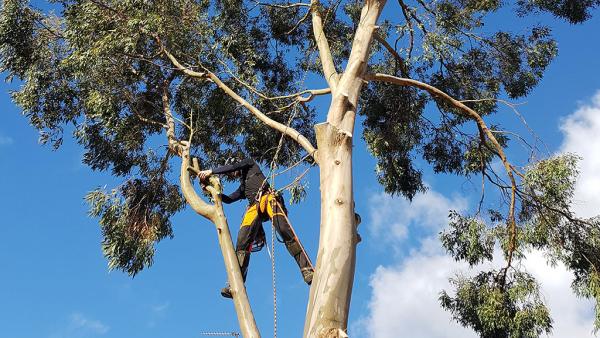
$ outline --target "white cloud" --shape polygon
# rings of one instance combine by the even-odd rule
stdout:
[[[369,307],[370,313],[363,323],[369,337],[384,338],[406,337],[419,338],[454,337],[468,338],[477,336],[472,332],[451,321],[450,315],[440,307],[438,300],[439,292],[449,286],[448,277],[452,276],[461,268],[449,257],[442,254],[427,255],[419,252],[410,256],[397,266],[391,267],[379,267],[371,277],[371,286],[373,291]]]
[[[6,145],[10,145],[14,143],[14,141],[11,137],[2,135],[0,133],[0,146]]]
[[[473,331],[462,327],[451,319],[451,314],[441,308],[438,301],[439,291],[450,288],[448,279],[460,271],[467,271],[468,267],[463,263],[458,263],[443,252],[435,235],[423,239],[419,248],[403,260],[387,267],[379,266],[371,276],[372,293],[367,316],[361,319],[352,326],[356,332],[364,332],[365,336],[381,338],[404,336],[416,338],[477,337]],[[562,121],[561,129],[565,137],[559,151],[576,153],[583,157],[580,167],[581,173],[576,187],[574,211],[581,217],[591,217],[600,214],[600,125],[600,90],[588,104],[583,105]],[[523,262],[524,268],[536,277],[541,285],[542,293],[554,320],[552,338],[583,338],[594,337],[593,332],[594,307],[591,301],[577,298],[569,288],[573,277],[564,265],[549,266],[542,253],[537,251],[529,254],[527,260]],[[371,231],[380,236],[391,226],[393,241],[384,241],[388,246],[408,237],[411,228],[419,226],[430,230],[430,235],[447,224],[447,213],[448,209],[465,210],[468,205],[463,197],[448,198],[435,191],[415,196],[413,204],[401,199],[394,199],[384,194],[376,194],[370,200]]]
[[[431,190],[426,194],[415,198],[416,205],[411,205],[382,194],[377,194],[371,198],[371,219],[375,231],[380,231],[386,223],[408,230],[409,227],[421,225],[431,229],[432,236],[425,237],[420,244],[419,249],[412,252],[403,260],[387,267],[379,266],[371,276],[372,293],[369,305],[369,314],[352,325],[351,329],[360,336],[382,338],[403,336],[417,338],[478,337],[473,331],[462,327],[451,318],[451,314],[441,308],[438,300],[439,292],[444,289],[452,291],[448,280],[459,272],[473,273],[477,271],[468,272],[468,264],[456,262],[444,253],[437,236],[432,235],[447,225],[447,209],[466,209],[467,204],[464,198],[456,197],[449,199],[437,192]],[[528,255],[528,260],[523,263],[525,268],[537,278],[541,285],[543,295],[551,311],[554,321],[553,338],[583,338],[592,337],[593,319],[593,306],[591,302],[579,299],[570,291],[572,276],[562,264],[551,268],[539,251]],[[388,246],[395,243],[387,241]]]
[[[89,318],[81,313],[72,313],[69,317],[66,327],[61,331],[50,335],[51,338],[79,338],[104,335],[109,331],[110,327],[98,320]]]
[[[352,326],[353,331],[363,333],[367,336],[380,338],[404,336],[417,338],[422,337],[476,337],[472,332],[451,321],[451,316],[439,306],[438,299],[439,292],[449,286],[448,278],[460,270],[461,266],[455,263],[453,259],[442,253],[439,242],[435,236],[428,236],[423,239],[419,250],[413,252],[396,266],[387,267],[379,266],[371,277],[372,294],[369,306],[370,314]],[[389,245],[394,245],[408,237],[410,230],[419,227],[429,235],[436,234],[448,224],[449,210],[465,210],[469,204],[463,196],[446,197],[432,188],[426,193],[417,194],[411,203],[403,198],[395,198],[383,193],[373,195],[370,199],[370,221],[369,228],[373,235],[382,238]]]
[[[152,311],[157,314],[159,314],[163,313],[169,308],[170,304],[168,301],[161,304],[156,305],[152,306]]]
[[[455,337],[468,338],[477,336],[472,330],[462,327],[451,318],[451,314],[441,308],[438,299],[440,290],[451,290],[448,279],[455,276],[457,272],[467,272],[467,264],[455,262],[452,258],[438,250],[432,250],[431,243],[437,239],[429,238],[420,250],[413,253],[401,263],[391,267],[379,266],[371,277],[372,294],[369,306],[369,316],[360,320],[358,330],[366,332],[366,337],[391,338],[402,336],[416,338],[451,338]],[[528,260],[524,262],[525,269],[534,275],[541,284],[542,293],[554,320],[552,338],[578,338],[595,337],[592,333],[593,323],[593,302],[578,299],[570,290],[571,274],[561,263],[556,267],[549,266],[540,251],[529,254]]]
[[[147,323],[147,327],[153,328],[162,320],[163,320],[166,314],[168,309],[170,306],[170,302],[166,301],[166,302],[159,304],[151,306],[151,311],[150,318]]]
[[[88,331],[86,332],[102,335],[108,332],[109,327],[98,320],[90,319],[79,313],[75,313],[70,316],[70,323],[69,328],[73,331]]]
[[[524,263],[526,270],[536,277],[541,285],[541,289],[554,321],[552,337],[559,338],[568,338],[575,337],[579,338],[594,337],[592,333],[593,326],[594,306],[592,302],[588,300],[578,299],[571,290],[570,286],[573,276],[563,264],[559,264],[555,267],[550,266],[541,252],[537,251],[529,254],[527,259]]]
[[[374,195],[369,199],[370,223],[368,227],[372,234],[376,237],[385,239],[386,241],[395,242],[402,241],[408,237],[411,228],[418,227],[433,232],[440,229],[447,224],[448,218],[449,210],[464,210],[467,205],[466,199],[459,196],[454,197],[450,199],[435,191],[431,190],[424,194],[422,193],[416,195],[413,199],[412,203],[403,197],[394,198],[387,194],[383,193],[379,193]]]
[[[576,111],[563,120],[561,127],[564,137],[563,143],[560,148],[560,152],[567,152],[576,153],[583,157],[580,166],[581,173],[576,186],[574,211],[581,217],[591,217],[600,214],[600,104],[600,90],[592,99],[590,103],[583,105]]]

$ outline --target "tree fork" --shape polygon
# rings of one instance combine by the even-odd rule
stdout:
[[[346,68],[336,86],[332,88],[332,98],[327,117],[327,122],[315,126],[317,141],[317,159],[320,170],[321,208],[321,222],[316,271],[310,291],[304,330],[304,337],[347,337],[347,323],[355,270],[357,234],[354,208],[352,170],[352,137],[359,97],[369,55],[370,45],[377,27],[376,22],[385,4],[386,0],[367,0],[363,7]],[[320,48],[321,59],[324,53]]]

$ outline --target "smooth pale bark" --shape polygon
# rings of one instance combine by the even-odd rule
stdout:
[[[324,32],[323,25],[323,21],[320,9],[320,2],[317,0],[311,0],[311,9],[313,29],[314,37],[319,50],[319,54],[323,69],[324,76],[329,86],[334,91],[338,82],[338,76],[331,53],[329,44]]]
[[[243,337],[256,338],[260,336],[252,311],[237,258],[234,248],[227,220],[224,214],[222,204],[219,193],[215,188],[210,190],[215,203],[216,214],[213,221],[216,227],[220,247],[222,252],[233,299],[240,327]],[[219,180],[215,177],[211,177],[211,184],[213,178]]]
[[[354,220],[352,176],[352,138],[346,133],[327,123],[323,123],[316,126],[320,174],[321,204],[321,220],[319,250],[315,275],[311,286],[304,333],[304,337],[341,337],[347,328],[348,314],[353,282],[355,265],[356,231]]]
[[[358,101],[369,55],[369,50],[376,28],[376,23],[386,0],[367,0],[363,7],[347,66],[335,88],[332,88],[332,99],[326,122],[315,126],[317,141],[317,151],[316,155],[320,170],[321,208],[321,226],[316,271],[310,291],[304,330],[304,337],[346,337],[348,318],[355,268],[357,238],[353,194],[352,165],[352,138]]]
[[[219,244],[221,249],[232,294],[234,305],[238,319],[242,336],[248,338],[259,338],[260,334],[252,312],[232,240],[227,220],[224,214],[220,193],[222,189],[219,179],[215,176],[210,177],[209,184],[205,187],[210,193],[214,201],[213,205],[204,202],[196,192],[191,182],[189,173],[190,167],[189,147],[186,147],[182,155],[182,164],[180,174],[180,185],[185,198],[189,205],[200,215],[210,220],[216,227]],[[195,166],[191,168],[197,172],[199,169],[196,162]]]

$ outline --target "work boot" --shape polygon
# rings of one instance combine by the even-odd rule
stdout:
[[[314,273],[313,268],[309,267],[306,267],[301,269],[301,271],[304,281],[308,284],[306,285],[311,285]]]
[[[250,256],[249,252],[248,252],[244,250],[238,250],[240,251],[236,251],[236,254],[244,282],[245,282],[249,263]],[[227,283],[225,287],[221,289],[221,294],[223,297],[233,299],[232,295],[231,290],[229,283]]]
[[[294,239],[285,243],[290,255],[294,258],[298,265],[302,274],[304,281],[309,285],[311,284],[314,272],[309,260],[298,241]]]
[[[223,297],[232,299],[233,298],[229,284],[228,284],[223,288],[221,290],[221,294]]]

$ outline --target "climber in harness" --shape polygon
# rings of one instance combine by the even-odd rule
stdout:
[[[228,204],[246,198],[249,202],[237,237],[236,254],[244,281],[246,278],[251,252],[260,250],[264,245],[265,237],[262,222],[270,219],[285,244],[288,251],[298,264],[304,280],[307,284],[311,284],[314,272],[310,260],[288,221],[287,212],[282,197],[270,187],[264,175],[255,161],[251,157],[238,162],[234,159],[229,159],[225,165],[211,170],[199,171],[198,175],[202,181],[214,174],[226,174],[232,178],[239,178],[241,184],[238,189],[229,195],[222,194],[221,197],[223,202]],[[230,287],[228,285],[221,290],[222,297],[232,298]]]

